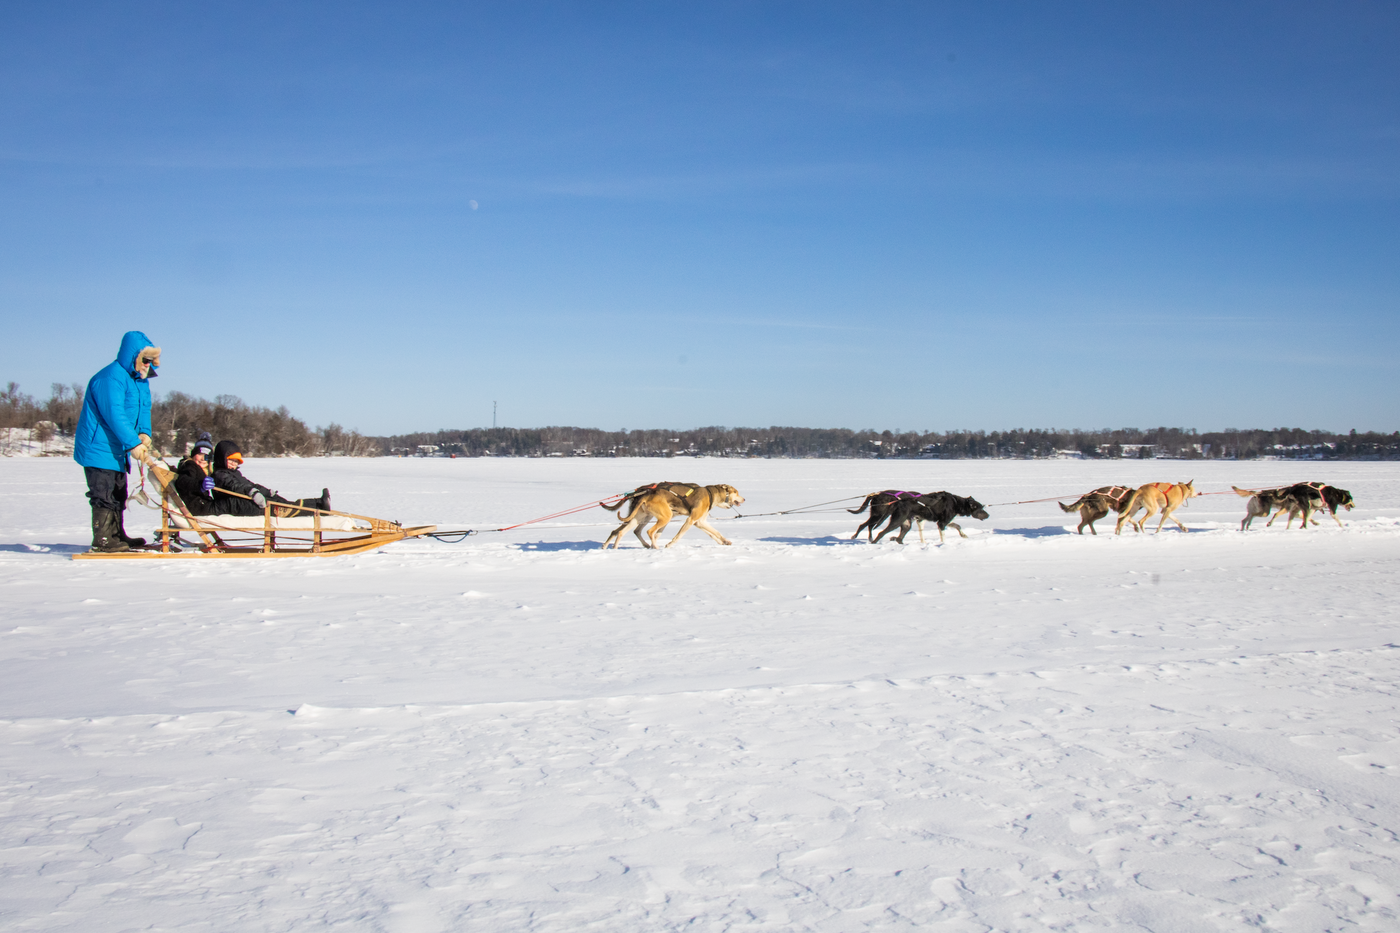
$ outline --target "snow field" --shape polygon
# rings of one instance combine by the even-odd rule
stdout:
[[[1394,930],[1397,921],[1400,736],[1397,721],[1396,559],[1400,556],[1400,470],[1390,464],[765,461],[311,461],[254,461],[245,472],[294,496],[331,488],[336,507],[451,527],[504,525],[659,479],[734,483],[758,513],[884,488],[949,489],[991,503],[1078,492],[1109,483],[1194,479],[1203,491],[1321,478],[1352,490],[1361,507],[1312,531],[1238,530],[1244,501],[1232,495],[1198,499],[1179,514],[1193,533],[1081,537],[1053,502],[1000,508],[943,547],[845,542],[860,519],[839,512],[724,522],[731,549],[694,532],[668,552],[598,550],[610,524],[567,521],[450,544],[421,540],[350,558],[238,562],[69,562],[88,539],[80,469],[57,461],[0,462],[7,507],[0,515],[1,669],[0,923],[12,930],[863,930],[935,925],[948,930]]]

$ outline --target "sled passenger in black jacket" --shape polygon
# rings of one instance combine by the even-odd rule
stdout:
[[[274,509],[274,514],[290,517],[308,514],[299,511],[294,507],[299,506],[326,511],[330,511],[330,497],[327,489],[323,489],[320,497],[290,501],[269,488],[252,482],[239,472],[243,461],[242,453],[236,442],[229,440],[219,441],[214,451],[213,477],[215,484],[213,498],[218,514],[246,516],[261,516],[268,502],[293,507],[286,509]],[[225,495],[224,491],[243,494],[239,496]]]
[[[212,478],[213,467],[212,460],[214,448],[210,434],[202,433],[192,448],[189,455],[178,464],[175,486],[181,500],[192,515],[203,516],[217,514],[218,508],[212,497],[212,492],[215,482]]]

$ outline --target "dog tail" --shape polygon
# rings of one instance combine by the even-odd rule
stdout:
[[[1062,510],[1067,513],[1079,511],[1082,506],[1088,501],[1089,496],[1085,495],[1080,498],[1070,505],[1066,505],[1061,502],[1056,502]]]
[[[1136,507],[1137,500],[1141,491],[1141,487],[1131,491],[1127,496],[1120,514],[1120,521],[1122,516],[1130,516]]]
[[[1232,488],[1239,496],[1248,498],[1257,495],[1258,491],[1243,489],[1232,485]]]
[[[635,501],[647,493],[657,489],[661,484],[653,484],[655,485],[639,487],[622,496],[616,503],[609,505],[602,502],[599,503],[601,507],[607,510],[616,512],[624,506]]]
[[[873,493],[866,496],[859,509],[848,509],[847,511],[852,514],[860,514],[866,511],[867,508],[871,502],[878,494]]]

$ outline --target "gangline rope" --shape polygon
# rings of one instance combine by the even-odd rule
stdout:
[[[429,533],[421,536],[435,538],[451,543],[458,543],[473,535],[507,531],[588,510],[629,496],[629,492],[615,495],[547,515],[499,528],[462,530]],[[713,521],[730,521],[748,518],[803,514],[815,514],[851,511],[843,507],[829,508],[822,507],[869,497],[879,493],[865,493],[777,511],[758,513],[743,513],[730,516],[713,516]],[[1040,503],[1078,497],[1083,494],[1075,493],[1028,500],[987,504],[984,508],[1002,507],[1011,505]],[[612,524],[611,522],[571,524],[567,527],[599,527]],[[1198,496],[1235,494],[1231,491],[1199,493]]]

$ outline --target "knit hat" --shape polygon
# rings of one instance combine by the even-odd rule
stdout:
[[[208,457],[212,456],[214,446],[211,435],[207,432],[201,432],[197,440],[191,450],[190,457],[202,451]]]

